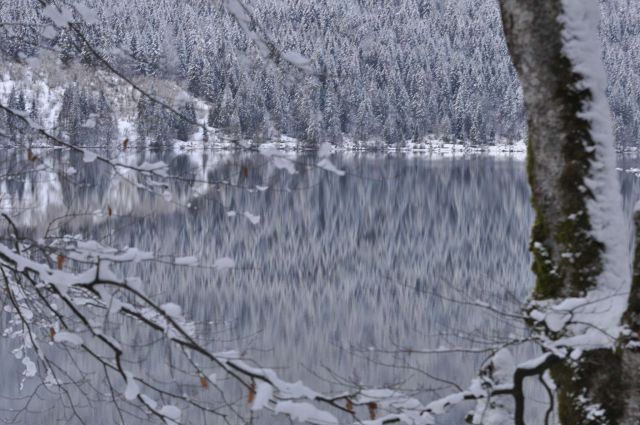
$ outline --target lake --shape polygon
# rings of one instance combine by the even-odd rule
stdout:
[[[292,176],[257,154],[188,152],[105,153],[132,164],[162,160],[183,180],[170,182],[170,196],[151,195],[126,181],[136,176],[114,177],[108,167],[57,151],[40,151],[42,167],[24,160],[24,152],[0,153],[0,174],[8,177],[2,180],[0,207],[32,238],[78,233],[116,247],[133,246],[152,252],[166,261],[127,266],[127,273],[140,276],[146,291],[159,301],[178,303],[198,327],[214,351],[237,349],[263,366],[273,367],[287,380],[301,380],[318,390],[336,392],[355,385],[400,387],[425,402],[455,391],[455,384],[465,389],[488,353],[479,351],[528,335],[524,324],[484,308],[485,303],[496,310],[516,314],[533,287],[527,241],[533,218],[524,162],[506,157],[473,156],[452,158],[343,153],[331,158],[348,175],[341,177],[313,168],[300,167]],[[0,394],[16,398],[23,365],[9,353],[16,342],[0,338]],[[620,172],[627,213],[640,195],[640,180],[633,172]],[[166,349],[142,349],[142,370],[166,363]],[[44,401],[26,418],[65,417],[59,404],[44,414]],[[533,388],[529,415],[534,418],[544,407],[545,395]],[[222,271],[211,267],[218,258],[233,258],[236,268]],[[174,266],[173,257],[197,256],[198,266]],[[527,344],[513,347],[516,356],[523,359],[535,349]],[[106,411],[89,424],[114,423],[113,413]],[[624,170],[638,166],[637,158],[619,158]],[[443,423],[459,423],[462,410],[443,418]],[[300,155],[295,159],[301,164],[316,162],[312,155]],[[126,331],[132,342],[142,337],[133,328]],[[440,349],[444,354],[419,354],[420,349]],[[14,401],[3,399],[0,407],[10,407]]]

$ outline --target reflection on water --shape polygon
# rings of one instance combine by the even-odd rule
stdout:
[[[476,301],[486,302],[500,310],[515,312],[532,287],[527,240],[533,217],[523,162],[482,157],[459,159],[394,158],[370,156],[335,158],[335,162],[352,175],[342,178],[315,170],[292,175],[273,169],[261,156],[201,154],[146,153],[120,158],[131,163],[162,160],[170,164],[170,173],[186,180],[170,184],[171,200],[134,188],[135,174],[114,175],[108,167],[53,152],[44,153],[42,171],[34,172],[34,164],[19,160],[25,153],[2,153],[2,176],[0,207],[39,238],[47,231],[53,234],[80,233],[119,246],[134,246],[166,256],[195,255],[205,267],[222,256],[235,259],[238,269],[219,273],[209,268],[178,267],[159,264],[141,265],[128,271],[140,275],[155,297],[180,303],[192,318],[203,323],[215,351],[238,347],[263,365],[277,368],[286,379],[302,379],[323,391],[340,389],[331,374],[366,385],[402,383],[403,388],[413,389],[424,401],[452,390],[416,369],[465,387],[484,357],[462,353],[443,356],[382,352],[410,348],[480,346],[527,333],[522,323],[511,321],[476,307]],[[16,394],[20,364],[10,356],[6,340],[0,340],[0,394]],[[627,211],[640,192],[640,183],[634,175],[621,173]],[[262,217],[255,226],[242,214],[246,211]],[[163,352],[148,354],[153,361],[162,361]],[[256,186],[270,186],[267,191],[255,190]],[[522,355],[532,347],[521,347],[518,352]]]

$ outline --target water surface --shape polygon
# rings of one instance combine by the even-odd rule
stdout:
[[[156,300],[177,302],[199,324],[213,351],[238,349],[264,366],[274,367],[288,380],[301,380],[323,391],[337,391],[350,385],[401,387],[426,401],[455,390],[451,382],[465,388],[487,354],[451,353],[444,355],[422,355],[409,351],[440,347],[487,348],[527,333],[523,324],[478,307],[485,302],[497,310],[516,313],[533,286],[527,240],[533,217],[523,162],[506,158],[476,157],[451,159],[345,155],[333,160],[349,174],[343,178],[314,169],[290,175],[273,167],[263,157],[235,154],[183,154],[148,152],[122,157],[132,163],[163,160],[171,165],[171,173],[188,181],[171,184],[172,199],[151,195],[114,176],[107,167],[54,153],[45,155],[47,167],[68,172],[36,171],[16,153],[2,154],[3,174],[14,176],[3,181],[2,208],[33,235],[79,233],[118,247],[135,246],[171,260],[172,256],[198,256],[200,267],[178,267],[157,262],[128,268],[127,272],[139,275]],[[6,340],[0,340],[0,394],[16,396],[22,365],[8,353],[11,348]],[[631,173],[620,173],[627,212],[640,193],[640,180]],[[237,269],[220,272],[209,267],[220,257],[234,258]],[[145,365],[165,364],[165,350],[145,351]],[[533,350],[531,346],[514,347],[516,355],[523,358]],[[107,412],[94,424],[113,423],[113,417]],[[256,225],[246,218],[244,211],[261,217]],[[638,161],[623,159],[620,166],[629,168]],[[460,411],[443,423],[459,421]],[[530,410],[539,410],[543,404],[532,402]],[[301,156],[300,163],[314,158]],[[69,163],[76,171],[68,174]],[[204,184],[224,180],[225,184]],[[56,408],[50,413],[62,417]]]

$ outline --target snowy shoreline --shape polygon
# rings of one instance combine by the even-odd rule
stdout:
[[[363,142],[343,141],[340,145],[331,144],[331,153],[337,153],[349,155],[360,154],[401,155],[405,157],[437,157],[442,158],[475,155],[482,155],[496,157],[506,157],[519,160],[525,160],[527,147],[523,140],[512,143],[501,143],[493,145],[476,145],[462,142],[454,143],[436,139],[430,139],[422,142],[407,142],[400,145],[391,145],[376,141]],[[217,150],[223,152],[232,152],[245,149],[256,149],[268,146],[283,152],[294,154],[317,151],[319,144],[302,142],[286,136],[264,143],[259,143],[246,139],[234,139],[213,135],[208,142],[203,142],[201,136],[188,142],[176,141],[173,145],[173,151],[180,152],[198,150],[205,148]]]
[[[407,142],[401,145],[389,145],[382,142],[356,142],[346,141],[339,145],[331,144],[332,152],[347,155],[366,154],[411,157],[449,158],[475,156],[483,156],[512,159],[522,161],[526,160],[527,150],[527,144],[522,140],[511,143],[483,144],[485,145],[458,142],[454,143],[435,139],[431,139],[424,142]],[[231,152],[263,146],[269,146],[284,152],[293,154],[318,151],[318,145],[314,143],[306,143],[284,136],[277,140],[259,144],[245,139],[221,140],[215,136],[215,141],[204,142],[200,140],[185,142],[177,140],[173,146],[174,151],[179,152],[197,150],[204,148],[213,149],[222,152]],[[620,156],[640,156],[640,149],[632,147],[616,149],[616,153]]]
[[[466,143],[456,143],[434,140],[424,142],[416,143],[410,142],[400,145],[389,145],[379,142],[363,142],[359,143],[347,142],[340,145],[331,144],[331,153],[349,156],[356,155],[376,155],[399,156],[406,158],[420,157],[441,159],[480,156],[509,159],[525,162],[527,154],[527,144],[523,141],[486,145],[477,145]],[[284,137],[274,141],[259,143],[246,139],[221,138],[215,135],[206,143],[200,138],[188,141],[175,140],[171,146],[162,146],[158,147],[150,146],[130,148],[132,152],[151,149],[171,150],[177,153],[182,153],[198,151],[214,151],[223,154],[228,154],[251,151],[258,151],[260,147],[271,147],[292,156],[299,154],[315,152],[319,149],[317,144],[301,142],[292,138]],[[633,147],[615,150],[619,157],[640,157],[640,149]],[[39,150],[44,149],[65,149],[61,147],[52,146],[48,143],[42,144],[34,143],[31,148]],[[78,146],[85,149],[103,150],[108,147],[88,146]],[[21,150],[20,146],[8,147],[8,149]]]

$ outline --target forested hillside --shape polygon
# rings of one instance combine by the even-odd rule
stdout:
[[[317,72],[313,75],[283,69],[262,60],[232,17],[214,0],[87,0],[86,5],[97,11],[97,18],[82,26],[85,35],[115,67],[134,79],[171,81],[205,102],[208,125],[261,140],[283,134],[308,141],[377,140],[396,143],[433,134],[480,143],[523,138],[526,131],[520,91],[503,39],[497,3],[484,0],[352,0],[253,0],[250,4],[259,22],[282,51],[298,51],[311,58]],[[602,25],[610,83],[609,92],[619,143],[635,146],[640,130],[636,118],[640,109],[640,20],[640,4],[631,0],[609,0],[602,3],[604,11]],[[0,3],[0,46],[4,61],[26,61],[47,51],[47,61],[58,60],[67,67],[78,67],[77,62],[92,66],[96,61],[73,32],[48,33],[48,21],[35,0],[14,0]],[[58,128],[82,139],[83,124],[93,117],[106,117],[97,124],[116,129],[120,105],[99,86],[88,90],[68,83],[60,97]],[[138,104],[133,125],[137,133],[150,139],[187,139],[195,130],[163,115],[154,105]],[[13,107],[42,115],[34,101],[17,88],[5,96]],[[195,117],[194,104],[182,101],[183,113]],[[110,139],[109,131],[102,131],[100,144]]]

